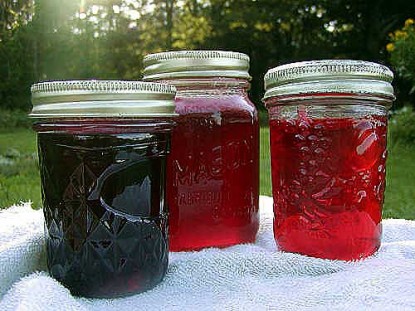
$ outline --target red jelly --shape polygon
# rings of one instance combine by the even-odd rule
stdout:
[[[253,126],[251,121],[255,115],[255,107],[239,102],[237,97],[225,100],[209,99],[199,100],[185,99],[179,97],[176,101],[176,110],[180,115],[177,126],[172,133],[172,150],[167,167],[169,183],[167,189],[167,198],[170,210],[170,250],[198,249],[210,246],[226,246],[254,241],[258,224],[258,156],[257,125]],[[217,109],[224,111],[216,117]]]
[[[177,125],[172,131],[172,147],[167,164],[167,200],[169,207],[169,234],[171,251],[196,250],[207,247],[224,247],[240,243],[254,242],[258,227],[258,196],[259,192],[258,133],[259,129],[257,111],[248,98],[246,91],[248,87],[248,56],[239,53],[212,51],[181,51],[149,55],[145,60],[145,79],[163,81],[175,85],[178,91],[176,98]]]
[[[274,199],[274,234],[277,244],[281,250],[322,258],[346,260],[360,259],[371,255],[379,248],[381,240],[381,216],[385,185],[385,172],[387,125],[387,108],[393,98],[393,91],[389,83],[393,75],[387,68],[377,64],[354,61],[338,61],[303,62],[278,67],[266,75],[268,87],[265,101],[270,113],[270,137],[273,195]],[[369,77],[373,81],[366,84],[360,82]]]
[[[377,250],[380,245],[381,227],[381,210],[385,185],[386,135],[386,116],[377,116],[359,119],[349,118],[339,118],[315,119],[306,117],[290,120],[270,120],[272,165],[273,195],[275,199],[274,210],[275,215],[274,234],[280,248],[288,251],[305,253],[312,256],[335,259],[345,259],[365,257]]]
[[[68,288],[72,294],[89,297],[111,298],[138,293],[149,289],[161,282],[167,270],[168,261],[167,210],[165,204],[165,177],[166,157],[169,150],[172,122],[169,117],[174,115],[174,89],[166,86],[136,82],[118,81],[64,81],[37,84],[32,89],[34,107],[31,116],[37,119],[34,128],[38,133],[39,160],[42,185],[43,209],[45,216],[47,263],[50,274]]]

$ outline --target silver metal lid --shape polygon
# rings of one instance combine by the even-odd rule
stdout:
[[[264,77],[265,87],[265,94],[264,99],[276,96],[280,97],[294,95],[310,95],[320,93],[355,94],[360,94],[384,98],[387,102],[395,99],[393,88],[391,84],[393,77],[393,73],[388,67],[372,62],[353,60],[319,60],[317,61],[308,61],[292,63],[279,66],[269,70]]]
[[[194,78],[217,77],[251,79],[249,72],[249,56],[243,53],[227,51],[203,50],[190,50],[186,51],[173,51],[151,54],[145,56],[143,61],[144,65],[144,75],[143,80],[148,81],[182,78]]]
[[[35,84],[31,87],[33,108],[30,117],[35,118],[55,118],[78,117],[166,117],[175,116],[174,109],[175,111],[174,99],[176,91],[174,87],[169,85],[157,83],[134,81],[102,80],[74,80],[72,81],[60,81],[44,82]]]

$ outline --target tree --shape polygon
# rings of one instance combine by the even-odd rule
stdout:
[[[33,64],[32,41],[29,33],[26,28],[29,24],[33,16],[33,2],[29,0],[22,1],[4,0],[0,6],[0,75],[2,78],[0,81],[0,105],[11,109],[16,108],[28,107],[29,101],[28,102],[29,95],[28,86],[33,78],[33,72],[34,68]]]
[[[343,0],[325,0],[320,2],[326,10],[326,15],[336,24],[332,31],[335,35],[333,37],[333,42],[336,47],[335,51],[339,54],[345,54],[353,58],[373,60],[381,60],[386,61],[385,48],[388,38],[388,33],[395,29],[400,25],[415,12],[415,2],[406,0],[386,1],[388,0],[355,0],[351,1]]]
[[[388,38],[387,34],[403,22],[415,8],[415,1],[397,0],[392,3],[384,0],[224,0],[37,0],[4,0],[0,5],[0,105],[4,107],[29,108],[29,88],[32,83],[43,80],[62,79],[137,79],[141,76],[143,55],[173,49],[219,49],[243,52],[251,56],[252,97],[258,105],[263,94],[263,76],[267,69],[283,63],[308,59],[335,58],[351,58],[371,60],[387,63],[388,58],[384,48]]]
[[[327,45],[328,40],[325,34],[323,13],[325,9],[315,6],[309,6],[309,1],[297,0],[283,0],[279,1],[263,0],[254,1],[250,0],[210,0],[211,5],[208,9],[212,31],[210,36],[207,40],[206,46],[210,48],[219,48],[240,51],[249,54],[251,58],[251,75],[253,76],[251,96],[258,105],[263,94],[263,76],[267,69],[284,63],[298,60],[331,56],[331,48],[320,48]]]

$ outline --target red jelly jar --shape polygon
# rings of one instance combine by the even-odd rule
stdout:
[[[351,60],[322,60],[302,62],[284,65],[269,70],[265,76],[265,104],[269,111],[272,181],[274,204],[274,235],[279,249],[321,258],[348,260],[357,260],[371,255],[379,248],[381,239],[381,216],[384,197],[387,126],[388,109],[394,99],[392,84],[393,74],[387,67],[375,63]]]
[[[40,83],[32,86],[32,96],[33,108],[31,117],[36,119],[34,127],[38,134],[38,144],[47,250],[47,262],[50,274],[68,288],[75,295],[90,297],[115,297],[137,293],[152,288],[164,278],[168,263],[167,216],[165,202],[165,164],[170,142],[170,132],[173,125],[175,88],[161,84],[130,81],[58,81]]]
[[[171,251],[197,250],[207,247],[224,247],[236,244],[254,242],[259,223],[258,208],[259,174],[258,159],[259,147],[258,143],[259,133],[257,110],[246,94],[249,87],[249,58],[246,54],[224,51],[176,51],[149,55],[144,58],[144,80],[170,83],[177,88],[176,102],[177,124],[172,133],[172,147],[167,166],[167,200],[169,207],[169,234]]]

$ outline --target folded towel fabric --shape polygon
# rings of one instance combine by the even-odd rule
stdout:
[[[154,289],[141,294],[119,299],[88,299],[71,296],[68,290],[48,275],[45,268],[42,216],[40,211],[31,211],[28,206],[16,207],[0,213],[0,296],[0,310],[100,310],[295,310],[415,310],[415,221],[399,220],[383,220],[384,233],[381,248],[374,256],[358,262],[346,262],[326,260],[281,252],[276,249],[272,231],[272,198],[260,197],[261,226],[255,243],[235,246],[224,249],[207,249],[197,252],[171,253],[169,269],[164,281]]]
[[[44,270],[46,266],[44,247],[43,215],[41,211],[36,211],[31,208],[29,203],[26,203],[21,206],[13,206],[6,210],[0,212],[0,299],[13,283],[20,278],[36,270]]]

